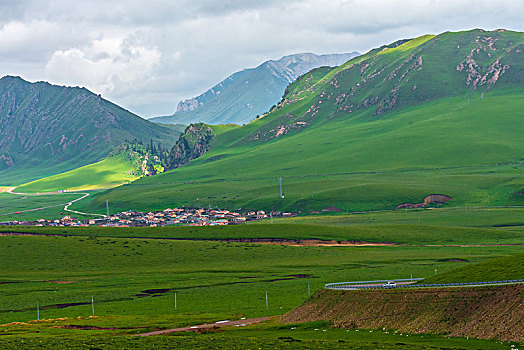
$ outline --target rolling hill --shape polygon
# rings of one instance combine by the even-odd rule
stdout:
[[[164,127],[147,121],[83,88],[56,86],[44,82],[30,83],[18,77],[6,76],[0,79],[0,184],[18,184],[67,171],[99,161],[110,153],[112,149],[126,140],[142,140],[146,143],[152,141],[171,146],[177,140],[179,133],[174,126]]]
[[[257,116],[267,111],[280,100],[286,87],[299,76],[315,68],[322,66],[337,66],[358,55],[357,51],[352,53],[319,55],[305,53],[286,56],[278,60],[267,61],[255,68],[245,69],[235,73],[197,97],[180,102],[175,113],[170,116],[152,118],[151,121],[161,123],[171,123],[188,124],[198,122],[213,124],[219,124],[232,123],[241,124],[249,122]]]
[[[101,210],[107,198],[115,209],[146,209],[177,205],[259,208],[307,212],[338,210],[348,211],[378,209],[393,209],[403,203],[419,203],[429,194],[444,194],[453,198],[445,205],[456,206],[524,205],[523,157],[524,103],[524,33],[500,30],[490,32],[478,29],[464,32],[450,32],[401,41],[375,49],[334,69],[320,68],[307,73],[288,86],[285,96],[275,109],[243,127],[221,129],[210,140],[208,153],[180,168],[99,194],[83,205],[92,210]],[[285,199],[279,199],[278,179],[283,176]]]

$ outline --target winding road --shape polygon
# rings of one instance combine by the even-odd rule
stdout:
[[[107,216],[102,214],[88,213],[82,212],[69,209],[72,204],[81,200],[89,196],[91,193],[83,192],[62,192],[54,191],[56,192],[35,193],[31,193],[13,192],[17,187],[11,187],[4,192],[15,195],[32,196],[37,196],[69,194],[77,194],[82,196],[69,202],[47,206],[29,209],[23,210],[19,210],[12,212],[0,214],[0,216],[12,215],[20,213],[37,211],[45,209],[63,206],[65,211],[82,215],[91,216],[96,216],[105,217]]]
[[[415,284],[415,283],[425,279],[421,278],[415,278],[413,279],[394,279],[388,280],[366,281],[343,282],[331,283],[325,284],[324,288],[334,290],[346,290],[344,291],[353,290],[378,289],[392,289],[407,288],[411,289],[430,288],[468,287],[477,287],[491,285],[524,284],[524,279],[491,281],[481,282],[444,283],[436,284]],[[396,283],[396,286],[386,286],[385,284],[390,281]]]

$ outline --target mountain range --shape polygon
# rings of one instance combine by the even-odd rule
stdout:
[[[100,160],[109,154],[112,149],[126,140],[141,140],[145,143],[153,142],[162,144],[166,147],[174,144],[180,132],[170,126],[163,126],[147,121],[91,92],[84,88],[56,86],[45,82],[30,83],[18,77],[6,76],[0,79],[0,183],[5,184],[17,184],[74,169]]]
[[[524,205],[524,139],[522,135],[524,128],[524,33],[505,30],[487,31],[476,29],[462,32],[448,32],[399,41],[376,48],[337,67],[322,66],[303,74],[286,87],[284,94],[272,108],[245,125],[195,123],[185,128],[182,134],[172,125],[160,125],[144,120],[84,89],[53,86],[46,83],[29,83],[15,77],[5,77],[0,80],[1,169],[0,180],[20,183],[75,168],[101,160],[125,140],[141,140],[135,145],[150,145],[138,163],[159,152],[165,156],[153,168],[168,171],[96,194],[75,205],[82,211],[103,213],[107,199],[115,210],[149,210],[175,206],[274,209],[305,213],[404,208],[411,204],[434,205],[427,198],[446,198],[446,205],[465,206]],[[87,173],[100,174],[110,167],[121,173],[120,165],[115,161],[73,172],[67,172],[46,182],[32,184],[28,188],[37,192],[42,185],[48,191],[67,183],[78,189]],[[279,177],[283,182],[283,198],[279,197]],[[111,177],[111,184],[129,183]]]
[[[169,116],[153,118],[149,120],[158,123],[185,124],[200,122],[211,124],[225,124],[230,123],[243,124],[253,120],[256,116],[266,112],[281,99],[286,87],[298,77],[312,69],[324,66],[337,66],[358,55],[358,51],[349,53],[320,55],[309,53],[296,54],[283,57],[278,60],[269,60],[254,68],[242,70],[231,75],[199,96],[180,102],[174,114]]]
[[[374,49],[336,68],[322,67],[304,74],[287,87],[285,96],[272,111],[243,126],[210,126],[214,135],[202,137],[187,135],[188,142],[179,142],[172,153],[175,158],[167,163],[180,165],[180,155],[198,154],[199,158],[183,160],[186,164],[159,175],[138,180],[133,183],[94,196],[83,204],[85,210],[102,210],[106,199],[117,204],[119,209],[145,209],[181,205],[278,209],[302,212],[317,212],[325,210],[344,210],[393,209],[406,203],[421,203],[429,194],[441,194],[451,198],[447,205],[484,206],[524,203],[524,161],[522,157],[524,122],[524,33],[503,30],[487,31],[478,29],[464,32],[449,32],[400,41]],[[284,199],[279,198],[279,177],[283,177]],[[209,134],[209,128],[186,128],[186,134],[202,130]],[[186,145],[194,145],[200,152],[192,152]]]

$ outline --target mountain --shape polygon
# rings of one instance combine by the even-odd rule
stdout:
[[[197,122],[202,122],[210,124],[224,124],[228,123],[243,124],[253,120],[255,116],[266,112],[281,99],[287,85],[292,82],[299,76],[315,68],[323,66],[337,66],[360,54],[352,51],[352,53],[321,55],[307,53],[285,56],[278,60],[267,61],[255,68],[242,70],[233,74],[221,82],[197,97],[180,102],[175,113],[171,116],[152,118],[151,121],[159,123],[186,124]]]
[[[83,204],[87,209],[103,211],[105,200],[116,203],[120,209],[157,209],[175,205],[273,209],[308,213],[334,210],[345,211],[393,209],[406,203],[422,203],[430,195],[438,194],[452,198],[444,204],[431,203],[427,205],[471,206],[524,205],[524,137],[524,33],[504,30],[489,31],[477,30],[424,36],[379,47],[336,68],[318,68],[303,75],[288,87],[284,98],[273,111],[240,128],[212,127],[214,134],[204,155],[172,171],[138,181],[95,196]],[[279,198],[279,177],[283,178],[284,199]]]
[[[145,143],[152,141],[171,147],[180,134],[170,126],[164,127],[147,121],[83,88],[57,86],[44,82],[30,83],[18,77],[6,76],[0,79],[0,184],[17,184],[74,169],[100,160],[110,153],[112,149],[126,140],[141,140]]]

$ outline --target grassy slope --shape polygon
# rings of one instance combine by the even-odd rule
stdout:
[[[377,212],[355,213],[350,214],[342,213],[327,213],[323,215],[302,216],[290,218],[277,218],[273,219],[273,223],[302,224],[313,224],[325,226],[330,225],[340,226],[357,225],[369,225],[392,224],[415,225],[453,226],[494,228],[495,227],[505,230],[524,230],[524,208],[477,208],[460,207],[458,208],[418,209]],[[265,219],[259,223],[269,223]]]
[[[522,64],[518,59],[515,47],[524,41],[522,32],[487,32],[475,31],[419,37],[394,48],[383,47],[372,51],[328,72],[319,70],[307,74],[288,87],[288,94],[280,108],[245,126],[221,133],[214,141],[213,151],[177,170],[102,194],[94,199],[86,208],[100,210],[107,199],[121,209],[147,209],[165,205],[204,205],[310,211],[332,206],[355,210],[393,208],[400,203],[418,201],[429,193],[443,193],[455,197],[451,205],[483,205],[522,204],[522,150],[524,146],[520,132],[524,128],[522,72]],[[511,66],[511,73],[505,73],[489,92],[484,85],[475,90],[466,85],[466,73],[458,71],[456,67],[477,45],[477,37],[494,37],[499,51],[489,55],[482,51],[474,56],[483,74],[499,55]],[[294,121],[307,121],[311,126],[299,132],[291,130],[287,136],[272,139],[275,130]],[[278,201],[278,176],[284,176],[286,200]],[[393,91],[397,95],[394,108],[387,112]],[[421,57],[422,65],[411,67]],[[387,113],[375,115],[383,107]],[[380,97],[375,104],[371,103],[374,97]],[[138,194],[140,203],[133,198]],[[367,108],[354,107],[365,104]],[[502,163],[518,163],[509,166]]]
[[[407,290],[359,291],[343,291],[324,290],[317,293],[304,304],[284,316],[283,320],[292,323],[318,321],[333,322],[337,327],[348,328],[388,329],[400,332],[444,334],[452,336],[524,341],[522,311],[522,304],[524,300],[524,285],[512,285],[514,286]]]
[[[337,206],[343,209],[359,210],[393,208],[400,203],[421,201],[429,193],[442,193],[454,197],[453,205],[485,205],[522,204],[522,198],[513,196],[515,192],[524,186],[521,166],[488,166],[484,165],[521,161],[522,139],[519,135],[524,118],[517,106],[524,103],[524,95],[486,97],[481,101],[469,101],[459,98],[438,101],[417,109],[403,111],[374,122],[358,123],[343,120],[324,125],[278,141],[254,147],[247,146],[214,150],[190,165],[156,177],[139,180],[132,186],[125,186],[99,196],[86,208],[100,210],[107,199],[121,209],[133,208],[137,209],[156,208],[160,205],[217,205],[223,207],[279,208],[290,210],[318,210],[328,206]],[[277,176],[284,176],[285,200],[279,202]],[[502,123],[491,117],[495,114],[506,115],[507,122]],[[221,159],[211,162],[206,161],[218,155],[225,155]],[[402,169],[422,169],[426,170],[406,172]],[[134,199],[137,194],[141,199],[140,203]]]
[[[101,161],[63,173],[27,183],[17,187],[15,191],[22,192],[50,192],[64,189],[69,190],[86,190],[111,188],[135,180],[137,177],[128,174],[133,170],[133,165],[126,157],[120,156],[106,158]]]
[[[173,145],[179,134],[176,127],[161,126],[147,121],[124,109],[82,88],[61,87],[42,82],[30,83],[15,77],[3,77],[0,82],[0,94],[7,96],[0,107],[0,112],[3,129],[1,146],[4,154],[14,157],[15,163],[11,168],[0,167],[0,185],[17,185],[72,170],[101,160],[115,147],[125,140],[141,139],[147,144],[152,138],[156,143],[160,142],[165,146]]]
[[[450,271],[425,279],[423,283],[440,283],[463,282],[488,281],[515,279],[524,279],[524,253],[487,260],[480,263],[472,264],[466,266],[455,270]]]

